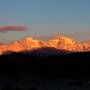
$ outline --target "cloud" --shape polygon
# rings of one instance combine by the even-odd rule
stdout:
[[[0,32],[4,32],[11,31],[27,31],[29,29],[27,27],[23,26],[0,26]]]

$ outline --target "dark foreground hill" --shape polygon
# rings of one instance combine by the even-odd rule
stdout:
[[[53,49],[49,49],[45,51],[45,47],[44,49],[40,50],[41,49],[29,52],[17,53],[12,52],[14,53],[5,54],[0,56],[0,79],[2,80],[6,78],[8,78],[8,80],[12,80],[12,79],[16,82],[18,82],[18,80],[23,80],[21,79],[28,80],[35,80],[35,78],[39,78],[54,79],[69,79],[78,80],[73,84],[79,85],[77,84],[81,85],[83,80],[90,80],[90,52],[77,53],[79,52],[73,53],[61,50],[60,51]],[[66,85],[72,85],[72,83],[70,83]],[[44,51],[46,52],[43,52]]]
[[[9,74],[10,72],[10,74],[14,73],[13,74],[20,71],[22,74],[21,70],[22,71],[26,73],[27,70],[28,73],[32,73],[34,75],[40,75],[42,77],[47,77],[52,78],[50,77],[58,78],[56,77],[63,78],[75,78],[86,77],[84,78],[88,77],[89,79],[90,75],[90,52],[81,52],[83,53],[77,52],[73,53],[62,50],[58,50],[53,48],[41,48],[43,49],[34,50],[30,52],[16,53],[5,54],[1,56],[0,57],[0,66],[1,72],[5,71]]]

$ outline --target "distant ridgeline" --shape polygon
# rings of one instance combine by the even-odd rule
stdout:
[[[2,44],[1,42],[0,47],[0,55],[4,54],[8,52],[29,52],[33,50],[39,49],[42,48],[40,49],[45,48],[53,48],[58,49],[55,53],[61,52],[61,50],[63,50],[62,52],[63,53],[63,51],[69,52],[89,52],[90,50],[90,41],[86,41],[81,43],[77,41],[72,39],[73,38],[69,38],[62,36],[56,36],[58,37],[48,40],[49,41],[36,40],[30,37],[22,39],[23,40],[19,40],[8,44]],[[44,50],[44,53],[48,51]],[[49,54],[52,53],[51,51]]]

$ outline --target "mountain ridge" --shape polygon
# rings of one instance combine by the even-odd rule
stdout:
[[[1,42],[0,47],[0,53],[1,55],[7,52],[18,52],[29,51],[34,50],[40,48],[47,47],[51,47],[49,48],[53,47],[57,49],[61,49],[60,50],[62,49],[67,51],[76,52],[85,52],[90,51],[90,45],[89,41],[83,42],[84,43],[79,43],[79,42],[71,38],[70,38],[63,36],[59,36],[57,37],[56,37],[47,41],[45,41],[34,39],[31,37],[24,38],[24,39],[9,43],[10,44],[2,44]]]

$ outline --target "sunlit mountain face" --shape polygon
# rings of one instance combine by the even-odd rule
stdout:
[[[85,52],[90,51],[90,41],[86,41],[81,43],[71,38],[70,38],[63,36],[58,36],[56,37],[46,41],[34,39],[31,37],[24,38],[24,39],[9,43],[9,44],[0,43],[0,55],[5,54],[3,53],[14,52],[23,52],[30,51],[46,47],[53,48],[60,50],[63,50],[71,52]]]

